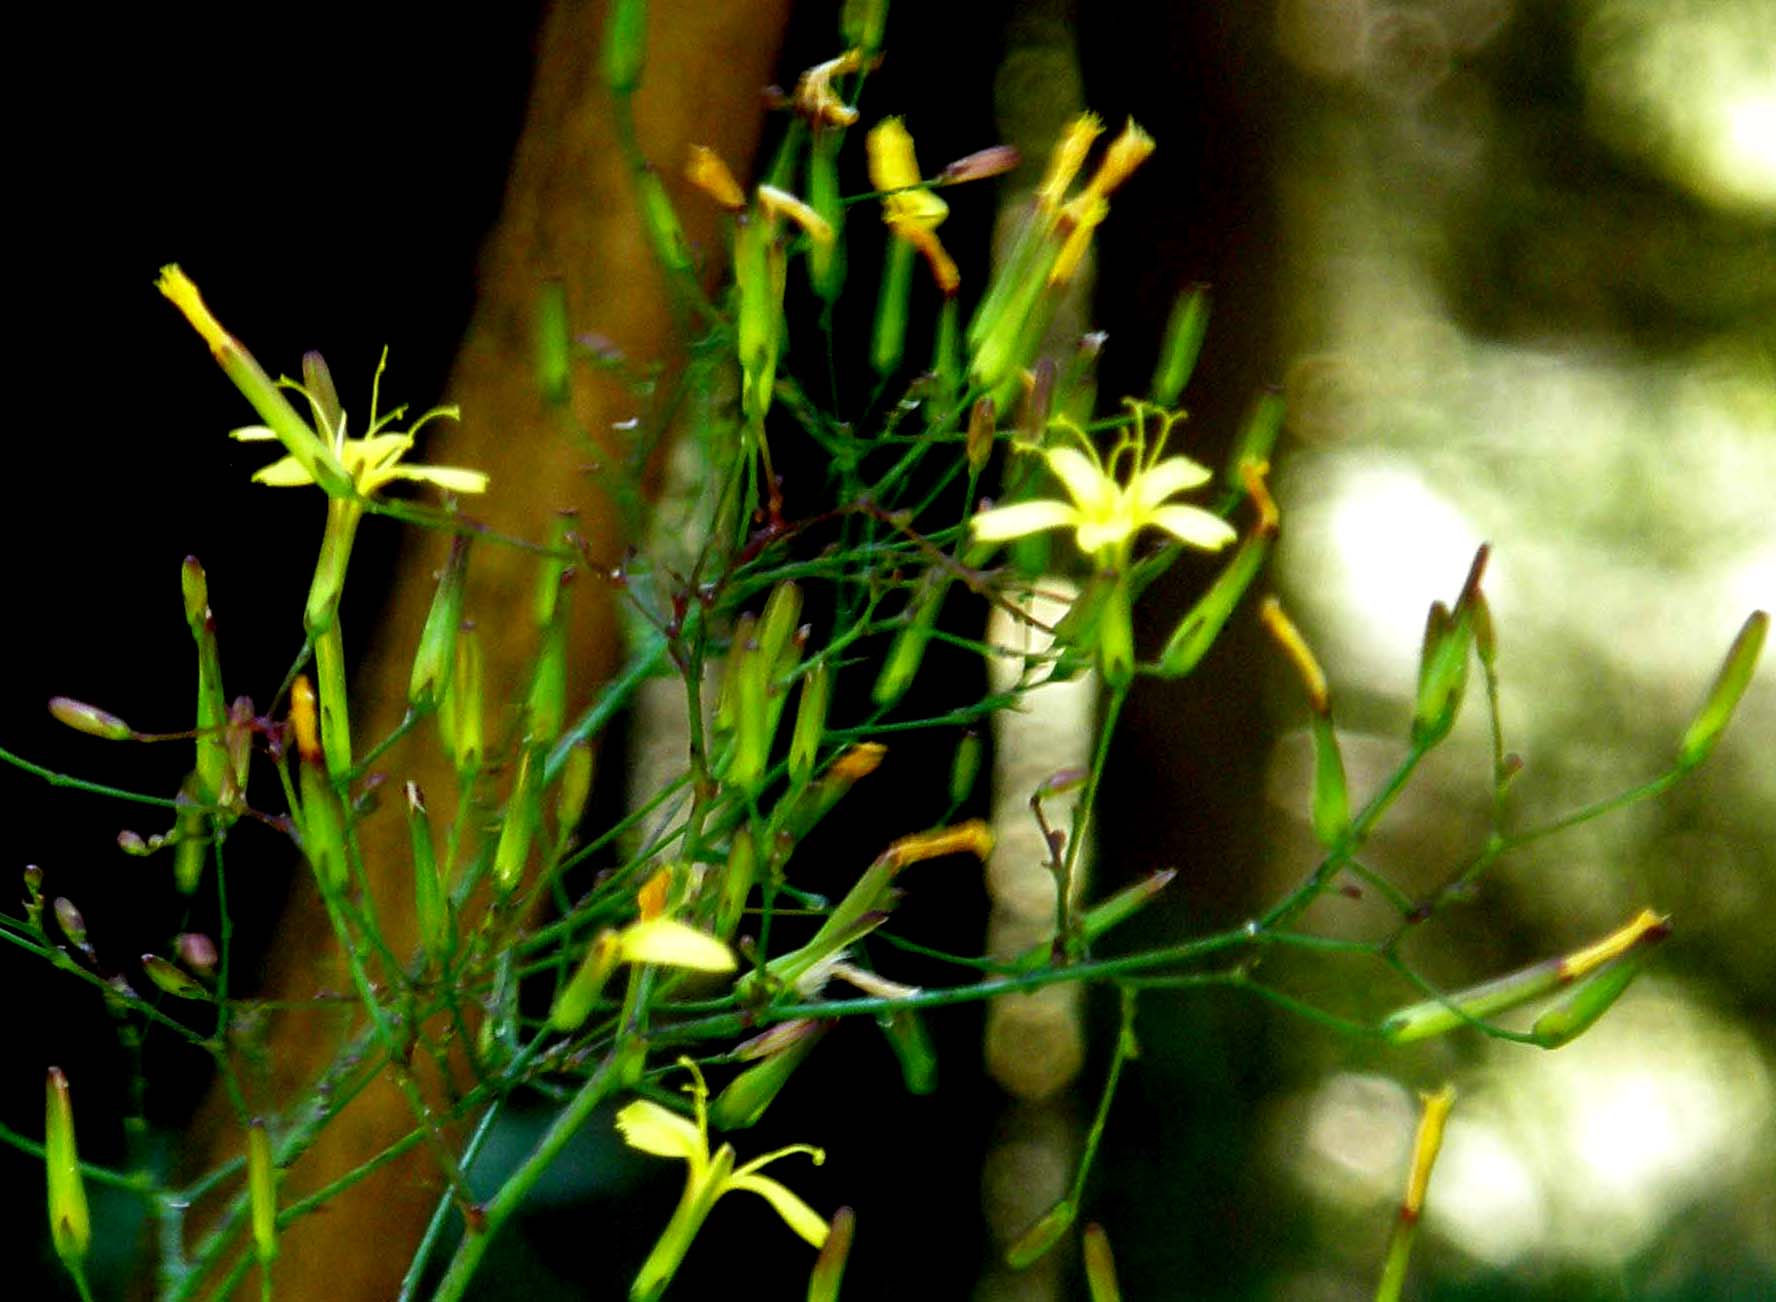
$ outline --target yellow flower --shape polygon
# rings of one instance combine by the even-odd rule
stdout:
[[[1162,457],[1167,433],[1180,416],[1131,402],[1133,418],[1106,460],[1078,428],[1065,424],[1079,445],[1044,448],[1042,457],[1073,500],[1035,500],[991,509],[975,515],[970,523],[976,539],[992,543],[1060,527],[1074,529],[1080,550],[1092,556],[1103,571],[1123,570],[1135,535],[1146,526],[1158,527],[1185,544],[1205,550],[1218,550],[1236,539],[1236,533],[1224,520],[1200,508],[1168,502],[1173,496],[1206,483],[1212,475],[1207,468],[1184,456]],[[1149,415],[1157,415],[1162,425],[1151,449],[1146,446],[1145,422]],[[1118,477],[1125,457],[1130,467],[1126,485]]]
[[[1069,124],[1051,153],[1049,166],[1037,191],[1037,204],[1042,211],[1051,213],[1059,208],[1093,143],[1103,130],[1102,121],[1094,114],[1087,112],[1076,116]]]
[[[915,156],[913,140],[899,117],[890,117],[877,124],[869,133],[866,141],[871,182],[882,195],[884,221],[894,234],[914,245],[926,258],[941,289],[951,295],[959,285],[959,271],[934,232],[947,216],[948,204],[925,187]]]
[[[686,1187],[674,1215],[631,1287],[632,1299],[655,1299],[670,1282],[704,1219],[721,1196],[736,1189],[752,1192],[767,1200],[793,1231],[817,1248],[823,1247],[829,1230],[827,1222],[780,1182],[758,1174],[761,1169],[780,1158],[797,1153],[807,1153],[817,1165],[824,1161],[824,1152],[816,1147],[798,1144],[780,1148],[737,1167],[735,1150],[725,1142],[712,1155],[708,1140],[707,1087],[695,1063],[683,1057],[680,1061],[693,1075],[693,1083],[684,1089],[693,1099],[694,1121],[648,1100],[635,1100],[619,1111],[615,1122],[630,1147],[655,1155],[685,1160],[688,1164]]]
[[[484,472],[455,467],[400,464],[402,459],[411,448],[420,429],[435,417],[458,417],[458,408],[443,405],[427,411],[407,432],[383,433],[385,426],[404,415],[404,406],[380,417],[375,414],[381,375],[386,362],[386,352],[378,366],[372,399],[372,419],[369,431],[363,438],[347,438],[344,414],[339,415],[336,427],[330,428],[320,403],[308,395],[318,427],[325,431],[324,440],[347,472],[359,496],[369,497],[391,481],[406,480],[432,483],[455,493],[480,493],[486,490],[489,478]],[[298,486],[317,482],[307,467],[294,456],[288,455],[254,473],[253,481],[272,486]],[[275,441],[279,436],[267,426],[251,426],[231,431],[231,437],[244,442]]]

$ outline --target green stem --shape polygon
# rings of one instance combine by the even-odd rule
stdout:
[[[621,1068],[628,1063],[630,1054],[614,1049],[558,1116],[532,1152],[481,1210],[476,1223],[467,1227],[432,1302],[455,1302],[463,1296],[493,1239],[597,1107],[620,1085]]]

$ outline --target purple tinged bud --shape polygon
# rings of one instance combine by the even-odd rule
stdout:
[[[811,1274],[807,1296],[809,1302],[839,1302],[841,1282],[855,1233],[855,1213],[847,1206],[839,1208],[832,1218],[828,1235]]]
[[[986,179],[1004,174],[1015,169],[1022,160],[1017,148],[1010,145],[997,145],[978,150],[946,165],[935,180],[937,185],[953,185]]]
[[[51,698],[48,704],[49,711],[59,722],[79,732],[109,740],[129,740],[134,732],[123,719],[99,708],[69,697],[57,696]]]
[[[126,829],[119,832],[117,836],[117,844],[124,853],[139,857],[152,853],[154,847],[139,834],[131,830]]]
[[[141,958],[142,967],[152,982],[163,991],[178,998],[193,999],[208,999],[208,992],[201,983],[166,959],[150,954],[143,954]]]
[[[181,962],[194,973],[207,978],[213,974],[219,960],[219,954],[215,942],[208,936],[202,933],[184,932],[175,937],[175,949]]]
[[[62,897],[57,897],[52,903],[59,927],[77,949],[90,954],[91,950],[87,942],[87,929],[82,914],[72,902]]]

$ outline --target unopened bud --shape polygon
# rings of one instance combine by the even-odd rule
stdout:
[[[1759,609],[1748,617],[1737,635],[1701,707],[1686,731],[1678,749],[1677,766],[1681,771],[1693,768],[1705,760],[1727,726],[1755,671],[1769,627],[1770,615]]]
[[[80,1170],[68,1082],[60,1067],[50,1067],[47,1074],[46,1094],[45,1159],[48,1194],[48,1211],[53,1243],[58,1256],[71,1271],[77,1272],[91,1242],[91,1225],[83,1178]]]
[[[247,1148],[248,1183],[251,1218],[256,1255],[262,1268],[267,1268],[276,1257],[278,1249],[276,1176],[268,1136],[263,1122],[256,1120],[249,1126]]]
[[[916,1096],[930,1095],[936,1089],[938,1063],[936,1047],[917,1008],[901,1008],[880,1019],[879,1024],[900,1066],[903,1082],[908,1092]]]
[[[201,983],[169,961],[153,954],[143,954],[140,959],[143,969],[153,983],[163,991],[178,998],[193,999],[208,999],[208,992]]]
[[[181,962],[193,972],[202,977],[212,976],[219,959],[216,943],[208,936],[202,933],[184,932],[175,937],[175,949]]]
[[[1210,298],[1207,285],[1198,284],[1190,287],[1177,297],[1170,315],[1150,386],[1150,397],[1158,406],[1171,408],[1187,385],[1199,357],[1209,318]]]
[[[90,948],[87,942],[87,930],[83,916],[74,904],[66,898],[58,897],[53,901],[53,908],[58,924],[71,943],[78,949],[90,953]]]
[[[1122,1295],[1118,1284],[1111,1247],[1106,1233],[1100,1223],[1087,1223],[1082,1235],[1082,1252],[1084,1269],[1088,1286],[1090,1302],[1121,1302]]]
[[[996,436],[996,408],[993,399],[989,396],[977,399],[971,408],[965,443],[966,460],[972,473],[979,474],[991,456]]]
[[[757,1123],[800,1065],[835,1022],[799,1018],[795,1034],[784,1041],[775,1051],[734,1077],[710,1104],[709,1118],[712,1124],[722,1130],[749,1128]]]
[[[1073,1225],[1077,1210],[1071,1199],[1065,1199],[1055,1205],[1017,1238],[1006,1250],[1005,1261],[1012,1269],[1021,1270],[1038,1260],[1054,1247]]]
[[[550,1014],[550,1024],[558,1031],[569,1033],[578,1029],[590,1014],[605,983],[619,961],[620,949],[617,933],[607,928],[595,937],[574,974],[560,990]]]
[[[409,703],[414,709],[425,710],[435,706],[449,686],[456,662],[456,644],[461,627],[470,537],[458,534],[453,540],[422,630],[410,675],[408,694]]]
[[[1014,146],[998,145],[976,151],[950,163],[942,169],[935,180],[935,184],[942,185],[960,184],[995,177],[1014,170],[1021,162],[1020,154]]]
[[[48,705],[49,711],[59,722],[79,732],[109,740],[126,740],[132,737],[133,731],[123,719],[99,708],[64,696],[51,697]]]
[[[607,87],[616,95],[629,95],[639,86],[646,58],[647,18],[647,0],[613,0],[608,9],[601,53],[602,70]]]
[[[841,1282],[855,1233],[855,1214],[849,1206],[839,1208],[832,1219],[827,1237],[811,1273],[807,1296],[808,1302],[839,1302]]]

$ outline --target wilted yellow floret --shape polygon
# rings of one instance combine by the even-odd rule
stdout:
[[[1070,122],[1051,154],[1049,166],[1036,196],[1039,209],[1051,213],[1058,209],[1092,145],[1103,129],[1102,122],[1095,114],[1087,112],[1079,115]]]
[[[730,211],[741,211],[746,205],[745,193],[723,160],[713,149],[702,145],[691,145],[685,168],[686,179],[710,196],[720,205]]]
[[[783,217],[796,222],[817,244],[828,245],[833,241],[833,231],[830,223],[805,202],[792,194],[777,187],[762,184],[756,189],[761,209],[773,218]]]

